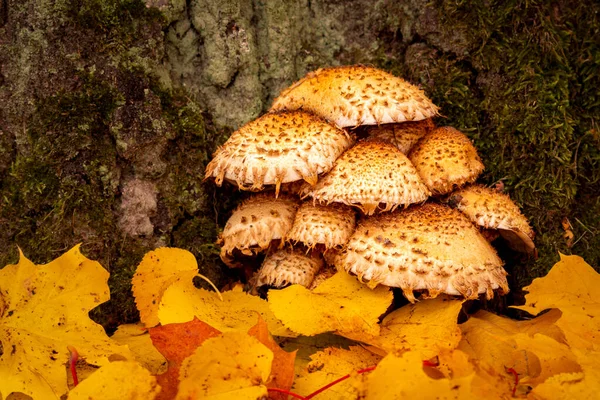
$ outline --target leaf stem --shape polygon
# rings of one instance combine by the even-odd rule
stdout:
[[[351,374],[348,374],[326,385],[305,397],[305,400],[308,400],[314,397],[324,391],[340,382],[341,382],[349,378]],[[377,366],[373,366],[357,371],[357,374],[361,374],[367,372],[373,371],[376,367]]]
[[[78,385],[78,379],[76,367],[76,364],[79,356],[77,351],[74,347],[69,345],[67,347],[70,353],[69,362],[69,366],[70,370],[73,380],[73,385],[74,387]]]
[[[519,376],[515,369],[513,368],[507,368],[505,367],[507,373],[509,373],[513,375],[514,377],[514,385],[512,391],[512,397],[515,397],[517,387],[519,383]]]
[[[302,400],[306,400],[306,397],[300,395],[290,391],[284,389],[276,388],[268,388],[269,393],[270,392],[274,392],[283,393],[288,395]]]

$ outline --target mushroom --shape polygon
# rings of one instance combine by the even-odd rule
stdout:
[[[283,244],[283,239],[292,226],[299,203],[296,198],[284,195],[277,198],[264,194],[258,194],[247,199],[239,205],[228,220],[223,231],[220,236],[218,242],[221,246],[220,258],[229,266],[235,266],[233,259],[234,250],[238,250],[242,255],[251,256],[269,248],[273,240],[280,240]]]
[[[330,170],[336,158],[353,144],[353,138],[344,131],[335,127],[318,117],[302,111],[267,114],[245,125],[233,133],[223,146],[219,147],[206,168],[205,179],[213,177],[219,187],[224,179],[235,183],[243,190],[261,191],[265,185],[274,185],[278,197],[280,184],[303,180],[314,186],[319,175]]]
[[[320,244],[325,249],[340,247],[347,243],[355,228],[356,218],[354,210],[347,206],[341,204],[328,206],[317,204],[310,202],[303,202],[297,212],[291,229],[286,236],[286,240],[302,243],[310,249]]]
[[[407,205],[424,201],[429,197],[430,192],[422,182],[415,168],[404,154],[393,145],[389,143],[373,141],[361,141],[342,155],[336,162],[332,170],[323,177],[313,187],[305,186],[302,193],[304,197],[309,196],[315,200],[326,204],[337,202],[357,207],[370,216],[379,208],[383,211],[392,211],[399,205]]]
[[[310,73],[281,93],[274,101],[270,111],[293,110],[302,109],[323,117],[340,127],[352,127],[360,125],[375,125],[398,122],[423,120],[437,115],[438,108],[427,97],[421,89],[384,71],[371,67],[356,65],[320,69]]]
[[[474,182],[484,168],[475,148],[468,137],[458,130],[451,127],[442,127],[434,130],[422,138],[410,152],[409,157],[426,185],[433,194],[445,194],[467,183]]]
[[[262,286],[267,285],[272,287],[279,288],[293,284],[298,284],[307,287],[311,285],[316,274],[323,266],[323,260],[318,257],[311,257],[298,250],[282,249],[267,256],[264,261],[261,267],[256,273],[251,282],[253,289],[257,289]]]
[[[465,214],[473,223],[484,228],[498,230],[501,236],[506,239],[509,244],[514,250],[531,253],[535,251],[533,239],[535,235],[528,221],[519,208],[507,195],[481,185],[471,185],[451,194],[449,198],[449,203]]]
[[[408,301],[415,302],[414,290],[427,291],[427,297],[435,297],[440,293],[463,296],[469,299],[477,298],[479,293],[485,293],[487,298],[493,298],[493,290],[498,289],[504,293],[508,292],[506,273],[502,266],[502,262],[492,247],[480,234],[477,228],[460,212],[445,206],[433,203],[412,206],[405,210],[368,217],[360,221],[343,254],[336,258],[336,267],[356,275],[371,286],[380,284],[401,288]]]
[[[369,127],[367,132],[370,138],[388,141],[397,147],[402,153],[407,154],[421,138],[433,130],[435,126],[431,118],[429,118],[421,121],[387,124]]]

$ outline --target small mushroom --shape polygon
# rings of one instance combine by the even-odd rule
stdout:
[[[342,155],[336,162],[332,170],[319,180],[317,184],[312,187],[305,186],[302,195],[311,197],[317,201],[328,204],[333,202],[337,202],[357,207],[370,216],[379,208],[383,211],[393,210],[400,205],[407,205],[424,201],[429,197],[430,192],[422,182],[415,168],[404,154],[390,143],[371,141],[361,141]]]
[[[429,118],[421,121],[387,124],[369,127],[367,130],[369,137],[376,140],[388,141],[397,147],[402,153],[407,154],[421,138],[433,130],[435,126],[431,118]]]
[[[291,110],[302,109],[323,117],[340,127],[352,127],[360,125],[375,125],[398,122],[423,120],[437,115],[438,107],[434,105],[421,89],[384,71],[371,67],[356,65],[320,69],[310,73],[282,92],[272,105],[271,111]]]
[[[348,241],[355,228],[356,220],[355,211],[349,207],[341,204],[329,205],[329,206],[317,204],[310,202],[303,202],[297,212],[291,229],[286,236],[286,240],[296,242],[301,242],[310,249],[320,244],[324,249],[328,249],[345,245]]]
[[[501,236],[507,240],[512,249],[533,254],[535,250],[533,239],[535,235],[527,219],[521,212],[518,206],[507,195],[481,185],[470,185],[456,192],[452,193],[449,199],[449,203],[465,214],[473,223],[484,228],[498,230]]]
[[[316,183],[319,175],[330,170],[336,158],[353,144],[353,138],[344,131],[333,126],[317,116],[300,111],[267,114],[245,125],[233,133],[223,146],[219,147],[206,168],[205,180],[214,176],[216,185],[220,186],[224,180],[234,182],[243,190],[260,191],[267,185],[275,185],[277,197],[281,184],[303,180],[312,185]]]
[[[412,206],[405,210],[365,218],[360,221],[343,254],[336,258],[336,267],[356,275],[371,286],[379,284],[401,288],[409,301],[415,302],[413,290],[427,291],[427,297],[435,297],[441,293],[460,295],[468,299],[477,298],[479,293],[485,293],[488,299],[493,297],[493,290],[498,289],[502,292],[508,292],[506,273],[502,267],[502,262],[491,245],[481,236],[478,230],[462,213],[448,207],[433,203],[427,203],[423,205]]]
[[[298,200],[292,197],[283,195],[277,198],[267,194],[258,194],[247,199],[238,206],[227,222],[218,242],[221,246],[221,258],[228,266],[233,266],[233,253],[236,249],[244,255],[249,256],[268,249],[273,240],[283,240],[287,232],[291,229],[298,206]]]
[[[434,195],[445,194],[467,183],[474,182],[484,168],[475,148],[469,138],[461,132],[451,127],[442,127],[434,130],[422,138],[410,152],[409,157],[424,182]]]
[[[262,286],[266,285],[277,288],[281,288],[288,285],[297,284],[307,287],[311,285],[316,274],[323,266],[323,260],[318,257],[311,257],[298,250],[282,249],[267,256],[264,261],[261,267],[252,279],[252,287],[256,289]]]

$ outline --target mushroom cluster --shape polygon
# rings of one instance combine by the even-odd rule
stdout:
[[[338,269],[346,271],[370,286],[383,285],[400,288],[410,301],[415,301],[415,292],[421,292],[424,297],[436,297],[440,292],[475,299],[482,293],[490,299],[496,290],[503,294],[509,290],[503,264],[489,240],[501,236],[517,251],[534,252],[533,231],[518,207],[507,195],[474,183],[485,168],[468,136],[451,127],[436,127],[432,118],[438,114],[438,109],[421,90],[402,79],[375,68],[363,66],[345,66],[321,69],[311,73],[281,93],[268,113],[237,130],[215,153],[206,170],[206,179],[213,178],[219,187],[225,180],[246,191],[261,191],[242,202],[232,214],[219,238],[222,260],[229,266],[243,265],[246,259],[265,253],[264,262],[251,280],[254,288],[266,285],[277,288],[292,284],[313,287]]]

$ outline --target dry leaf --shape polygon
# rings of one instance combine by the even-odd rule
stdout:
[[[157,377],[158,381],[162,389],[157,399],[171,399],[175,397],[179,383],[179,372],[182,362],[188,357],[206,340],[213,337],[219,336],[221,332],[213,328],[207,324],[195,318],[193,320],[185,323],[181,323],[171,324],[150,328],[149,333],[151,341],[158,350],[168,361],[168,370]]]
[[[282,290],[270,290],[269,295],[269,304],[275,316],[281,320],[285,326],[297,333],[309,336],[324,332],[333,331],[340,333],[361,331],[376,336],[379,332],[378,318],[388,309],[393,299],[393,294],[389,288],[381,286],[374,289],[369,288],[344,272],[338,272],[337,274],[323,282],[318,287],[311,291],[300,285],[293,285]]]
[[[245,333],[232,331],[234,332],[225,332],[221,335],[207,340],[189,357],[181,365],[179,391],[176,399],[195,399],[209,397],[214,400],[221,399],[247,399],[255,400],[268,395],[266,383],[271,371],[273,352],[255,338]]]
[[[116,331],[110,338],[120,345],[127,345],[131,351],[136,361],[140,363],[145,368],[149,370],[153,375],[157,375],[163,373],[167,370],[167,361],[163,355],[159,352],[153,344],[148,331],[142,323],[130,324],[120,325]]]
[[[92,374],[85,380],[68,393],[68,400],[136,400],[140,399],[154,400],[160,389],[155,377],[151,375],[149,371],[136,362],[126,361],[116,361],[102,367]]]
[[[9,265],[0,270],[0,342],[2,346],[0,353],[0,391],[5,397],[14,392],[21,392],[38,399],[55,399],[68,391],[65,364],[69,358],[68,346],[73,346],[88,363],[95,365],[108,364],[108,357],[114,354],[132,357],[126,347],[119,346],[106,335],[104,329],[89,318],[88,311],[109,299],[109,292],[107,284],[108,274],[99,263],[85,258],[76,246],[49,264],[37,266],[20,254],[19,264]]]
[[[273,314],[266,301],[256,296],[252,296],[242,292],[241,288],[234,288],[234,290],[222,292],[222,301],[215,292],[195,288],[191,280],[180,280],[171,285],[164,293],[160,306],[158,315],[161,324],[179,323],[191,321],[195,317],[222,332],[233,330],[246,331],[255,325],[258,314],[265,320],[271,333],[276,336],[293,336]]]
[[[257,338],[263,344],[272,351],[274,356],[270,376],[267,383],[267,388],[277,388],[286,390],[290,390],[294,379],[294,364],[296,355],[296,351],[289,353],[283,350],[275,341],[269,332],[265,321],[259,315],[257,324],[248,331],[249,335]],[[287,399],[287,395],[280,393],[270,393],[270,398],[283,400]]]
[[[172,284],[178,280],[191,281],[198,274],[198,267],[197,262],[193,254],[185,250],[174,248],[161,248],[148,252],[138,266],[132,280],[132,289],[136,302],[137,307],[140,312],[140,320],[148,327],[156,326],[159,322],[158,315],[159,304],[166,289]]]

